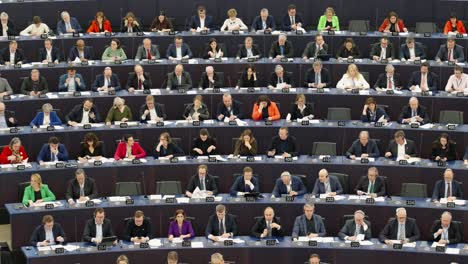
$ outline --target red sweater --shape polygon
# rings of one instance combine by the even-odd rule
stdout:
[[[131,153],[138,159],[146,157],[146,153],[144,149],[140,146],[138,142],[134,142],[132,146]],[[116,150],[114,155],[114,159],[117,160],[124,159],[126,155],[126,143],[124,142],[120,142]]]
[[[99,26],[97,21],[95,20],[93,20],[90,26],[87,31],[89,33],[93,32],[94,33],[99,33]],[[103,25],[104,31],[112,32],[112,30],[111,25],[109,20],[105,20],[104,22],[103,20]]]
[[[395,32],[404,32],[404,30],[403,30],[405,27],[403,21],[401,19],[397,19],[397,21],[395,27]],[[390,25],[390,22],[387,17],[383,22],[379,28],[379,31],[382,32],[387,29]]]
[[[0,155],[0,163],[2,164],[6,164],[17,163],[19,162],[13,161],[8,160],[8,157],[12,155],[12,152],[9,146],[5,146],[2,151]],[[23,146],[20,146],[19,153],[22,161],[25,161],[23,160],[28,159],[28,156],[26,152],[25,151]]]

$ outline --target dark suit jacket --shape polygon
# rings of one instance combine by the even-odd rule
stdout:
[[[298,194],[296,195],[304,195],[307,191],[307,190],[304,184],[300,178],[296,176],[291,176],[291,190],[297,192]],[[280,177],[276,181],[272,194],[276,197],[281,197],[282,194],[288,194],[286,185],[285,185]]]
[[[269,147],[268,151],[272,150],[276,150],[275,155],[282,155],[285,151],[293,156],[297,156],[298,154],[296,143],[296,138],[290,135],[283,141],[278,135],[273,137]],[[279,145],[284,142],[286,145],[285,150],[284,152],[279,150]]]
[[[11,35],[15,36],[19,35],[18,31],[16,30],[15,25],[10,21],[12,20],[8,20],[7,25],[8,29],[7,30],[7,35]],[[4,33],[3,32],[3,26],[0,22],[0,32]]]
[[[465,60],[464,56],[463,47],[457,44],[456,44],[453,50],[453,52],[452,57],[459,62],[463,62]],[[443,61],[447,61],[448,59],[448,49],[446,44],[442,45],[441,45],[439,49],[435,58],[437,60],[439,59]]]
[[[376,193],[378,197],[379,196],[385,196],[386,194],[386,190],[385,181],[383,177],[379,176],[377,176],[374,183],[374,193]],[[364,192],[368,192],[369,182],[368,176],[362,176],[359,181],[354,191],[356,192],[359,190]]]
[[[418,155],[414,141],[407,139],[406,138],[407,145],[406,143],[405,150],[405,154],[406,154],[412,157],[417,157]],[[387,148],[386,152],[391,152],[392,154],[392,158],[396,158],[398,153],[398,144],[394,141],[396,140],[391,140]]]
[[[435,184],[433,191],[432,199],[435,200],[440,200],[440,199],[445,197],[445,190],[446,186],[445,180],[438,180]],[[456,198],[458,199],[463,199],[463,189],[460,183],[461,182],[455,181],[457,180],[452,180],[451,189],[452,187],[452,196],[458,197]]]
[[[321,83],[325,83],[325,87],[331,87],[332,85],[331,79],[330,77],[329,70],[323,67],[320,73],[320,77]],[[305,87],[309,87],[308,84],[311,83],[315,83],[315,72],[313,68],[307,70],[304,83]]]
[[[192,16],[190,21],[189,28],[190,29],[196,29],[201,26],[200,19],[198,15],[194,15],[196,16]],[[205,27],[206,27],[211,30],[213,30],[214,29],[213,18],[212,16],[205,15]]]
[[[8,127],[15,127],[19,124],[18,123],[15,117],[15,113],[11,111],[5,110],[4,115],[5,121]],[[8,120],[12,117],[14,120],[14,122],[13,123]]]
[[[388,84],[387,85],[388,81],[387,75],[386,73],[382,73],[380,74],[379,74],[378,78],[374,86],[374,88],[387,88]],[[393,89],[398,88],[396,89],[400,89],[403,88],[403,84],[400,77],[400,74],[396,73],[395,72],[392,79],[393,85]]]
[[[210,216],[208,222],[205,232],[207,238],[210,234],[214,236],[218,236],[223,235],[219,233],[219,221],[217,216],[216,214]],[[238,229],[236,219],[234,215],[227,213],[226,213],[224,221],[225,229],[225,233],[233,233],[233,236],[236,236],[238,233]]]
[[[213,193],[213,195],[217,195],[218,193],[218,187],[212,175],[211,175],[207,173],[205,177],[205,190],[214,192]],[[192,176],[187,186],[186,191],[188,191],[192,193],[196,188],[196,187],[200,188],[200,179],[197,173],[196,175]]]
[[[464,160],[468,160],[468,147],[467,145],[463,159]]]
[[[143,45],[140,45],[137,50],[137,52],[135,58],[137,60],[149,59],[148,58],[146,50]],[[160,59],[160,54],[157,45],[152,44],[150,48],[151,59]]]
[[[421,60],[426,59],[426,55],[423,47],[421,43],[417,42],[415,42],[414,51],[415,49],[415,55],[416,57],[420,57]],[[406,44],[402,44],[400,48],[400,54],[399,56],[400,60],[404,58],[405,59],[407,60],[410,59],[410,54],[408,46]]]
[[[268,228],[266,222],[265,217],[262,217],[258,219],[254,225],[251,230],[251,235],[260,238],[264,230]],[[279,230],[275,228],[271,228],[271,237],[283,237],[284,235],[283,228],[282,226]],[[279,219],[275,216],[272,221],[274,223],[281,225]]]
[[[152,230],[152,224],[150,218],[146,217],[145,216],[143,222],[141,226],[136,226],[135,223],[134,219],[132,218],[128,221],[127,222],[125,226],[125,231],[123,237],[124,240],[129,241],[134,237],[149,237],[151,240],[154,236]]]
[[[452,244],[461,243],[463,239],[459,224],[458,226],[458,223],[453,223],[453,220],[448,229],[449,244]],[[434,238],[433,234],[435,233],[440,229],[442,229],[441,222],[440,220],[436,220],[431,228],[431,240],[434,241],[438,241],[441,239],[441,235],[438,236]]]
[[[262,30],[263,30],[263,22],[261,17],[260,16],[256,16],[254,19],[251,27],[253,31]],[[273,32],[276,28],[275,21],[272,15],[268,15],[266,21],[265,20],[266,25],[266,29],[270,28]]]
[[[138,84],[138,80],[137,75],[133,72],[128,75],[128,78],[126,86],[127,90],[131,87],[135,88],[135,90],[138,90],[139,89]],[[145,80],[142,84],[144,88],[144,90],[150,89],[152,88],[152,84],[151,77],[150,73],[146,72],[143,73]]]
[[[430,123],[431,121],[431,119],[429,115],[424,106],[419,105],[417,109],[417,113],[419,117],[423,118],[422,124]],[[411,108],[407,105],[408,106],[404,106],[400,114],[398,119],[398,123],[402,123],[403,121],[403,119],[411,118],[412,112]]]
[[[380,57],[382,49],[381,46],[380,42],[372,45],[371,51],[370,54],[370,58],[374,57],[372,56],[376,56]],[[395,51],[392,43],[388,42],[388,45],[386,49],[386,59],[390,58],[394,59],[396,58],[395,53]]]
[[[432,160],[435,160],[437,156],[441,157],[442,159],[443,157],[447,158],[447,161],[452,161],[458,159],[458,156],[456,150],[456,143],[452,142],[448,142],[447,147],[449,149],[445,149],[449,151],[445,151],[444,149],[444,153],[442,153],[443,151],[441,145],[436,143],[437,144],[433,143],[432,148],[431,155]]]
[[[191,76],[189,72],[184,71],[182,72],[181,81],[181,86],[185,89],[191,89],[193,86]],[[167,81],[167,88],[171,89],[173,90],[178,89],[179,85],[178,84],[178,80],[176,75],[175,72],[172,72],[167,75],[168,80]]]
[[[26,59],[23,51],[22,50],[22,49],[17,48],[16,52],[15,53],[15,64],[17,64],[19,62],[25,63],[26,61]],[[10,51],[9,47],[7,47],[3,49],[1,55],[1,64],[5,64],[5,62],[10,62]]]
[[[83,32],[83,30],[80,25],[78,21],[75,17],[70,17],[70,22],[71,28],[75,30],[75,32]],[[67,33],[66,31],[66,27],[64,21],[61,19],[60,19],[57,24],[57,33],[62,34]]]
[[[303,118],[306,116],[313,115],[314,113],[314,108],[313,104],[307,103],[306,102],[304,110],[301,114],[301,112],[297,106],[297,104],[293,104],[290,112],[289,112],[291,115],[291,120],[296,120],[299,118]]]
[[[282,21],[282,27],[283,31],[291,31],[291,22],[290,17],[287,13],[283,18]],[[304,26],[303,21],[301,16],[297,14],[295,16],[295,23],[301,23],[302,25],[303,28]]]
[[[329,175],[329,178],[330,188],[332,192],[336,192],[336,194],[341,194],[343,193],[343,189],[337,177],[332,175]],[[316,195],[325,194],[326,192],[325,186],[324,183],[320,182],[319,178],[317,178],[312,192],[312,195]]]
[[[84,196],[90,197],[89,198],[89,199],[93,199],[97,197],[98,197],[98,193],[95,181],[93,178],[87,177],[85,179],[83,190],[84,188]],[[80,198],[80,187],[78,181],[74,178],[69,181],[66,194],[66,199],[73,199],[75,200]]]
[[[379,241],[383,242],[388,239],[391,240],[396,240],[398,239],[397,234],[398,236],[398,220],[395,218],[391,218],[381,232],[379,236]],[[405,235],[408,240],[409,238],[409,242],[413,242],[419,240],[420,238],[420,232],[415,219],[407,217],[405,225]]]
[[[292,43],[288,40],[286,40],[283,50],[283,53],[284,57],[291,58],[293,57],[294,53],[294,51]],[[281,52],[280,48],[279,43],[280,42],[276,41],[272,43],[269,53],[269,57],[275,58],[277,55],[281,55]]]
[[[253,75],[252,74],[251,79],[248,79],[248,74],[245,72],[243,72],[240,77],[237,84],[238,87],[258,87],[259,85],[259,74],[257,73],[256,72],[257,80],[254,80]]]
[[[169,45],[166,52],[166,58],[173,57],[177,57],[177,53],[175,44],[173,43]],[[193,56],[192,52],[188,44],[184,43],[183,42],[181,49],[182,53],[182,57],[188,55],[189,58],[192,58]]]
[[[362,150],[362,146],[359,139],[356,139],[352,144],[348,150],[347,149],[346,155],[348,158],[352,155],[356,155],[354,156],[359,157],[363,154]],[[375,141],[371,139],[369,139],[367,144],[365,147],[370,158],[371,157],[378,157],[381,155],[380,154],[379,150]]]
[[[428,72],[427,77],[427,83],[428,87],[427,87],[429,90],[434,92],[438,90],[439,76],[436,74],[432,72]],[[414,71],[411,76],[407,87],[409,89],[411,86],[416,85],[421,85],[421,72],[419,71]]]
[[[201,107],[198,111],[199,115],[199,120],[201,121],[205,120],[210,119],[210,114],[207,106],[203,103]],[[188,104],[184,111],[183,117],[186,118],[193,115],[195,112],[194,104]]]
[[[184,154],[183,150],[173,142],[172,142],[168,144],[167,149],[164,150],[165,152],[161,151],[163,150],[163,148],[162,146],[159,153],[155,149],[155,156],[154,154],[155,159],[158,159],[159,157],[163,157],[167,156],[172,155],[175,157],[179,156],[183,156]]]
[[[290,235],[294,238],[296,238],[300,236],[308,236],[307,229],[307,219],[304,213],[301,215],[296,217],[293,228],[292,235]],[[326,235],[326,230],[321,216],[316,214],[311,215],[314,221],[315,229],[315,230],[319,237],[325,237]]]
[[[96,227],[95,220],[94,218],[87,220],[83,234],[82,241],[87,242],[91,242],[92,238],[96,238]],[[110,220],[106,218],[105,218],[103,223],[102,226],[102,237],[110,237],[114,236],[114,233],[112,229],[112,225]]]
[[[232,109],[232,113],[240,119],[243,119],[244,116],[242,108],[242,103],[236,100],[232,100],[232,104],[231,109]],[[217,119],[220,114],[224,115],[225,117],[229,117],[231,116],[231,112],[229,112],[227,108],[224,104],[223,102],[220,102],[217,107],[216,115],[215,118]]]
[[[67,124],[70,120],[75,122],[80,123],[83,117],[83,104],[78,104],[65,116],[65,120]],[[99,123],[101,119],[98,111],[96,105],[92,105],[94,106],[90,109],[90,113],[94,113],[95,117],[93,120],[91,117],[88,117],[90,123]]]
[[[68,73],[64,73],[66,74],[61,75],[59,79],[59,88],[58,86],[59,92],[67,92],[69,88],[69,85],[65,85],[68,77],[69,76]],[[85,91],[86,89],[86,85],[84,80],[81,74],[77,73],[74,74],[76,75],[72,78],[74,79],[78,78],[80,81],[80,86],[77,81],[74,81],[76,91]]]
[[[34,90],[33,87],[33,82],[31,78],[32,77],[28,77],[24,79],[21,85],[21,92],[22,94],[29,95],[30,92]],[[49,92],[48,88],[48,84],[46,78],[41,76],[39,78],[39,83],[38,83],[36,88],[39,93],[40,91],[43,95],[44,94]]]
[[[319,55],[324,55],[328,54],[328,44],[324,43],[321,49],[317,51],[317,49],[316,43],[314,42],[309,42],[303,52],[302,57],[305,57],[310,58],[315,57]],[[317,52],[317,54],[315,53]]]
[[[102,74],[98,75],[97,75],[92,87],[92,89],[95,93],[97,90],[97,89],[103,86],[104,86],[105,82],[104,75]],[[113,87],[115,91],[117,91],[121,90],[119,78],[118,78],[117,74],[113,73],[112,74],[110,79],[111,87]]]
[[[43,124],[44,118],[44,112],[37,112],[35,117],[34,118],[30,123],[31,128],[32,127],[34,126],[38,127]],[[53,125],[58,125],[58,126],[62,125],[62,122],[58,116],[55,111],[51,111],[49,116],[50,118],[50,125],[55,126]]]
[[[51,56],[52,62],[56,61],[56,60],[60,62],[61,61],[63,60],[60,49],[56,47],[53,46],[51,52]],[[41,62],[47,59],[47,52],[45,48],[44,47],[39,49],[39,59]]]
[[[213,86],[214,88],[218,88],[225,87],[224,78],[224,74],[217,74],[215,71],[213,77],[214,82]],[[203,72],[201,77],[199,83],[198,87],[204,89],[209,88],[210,85],[209,82],[206,72]]]
[[[44,227],[44,225],[38,225],[34,230],[32,235],[30,239],[30,245],[36,247],[38,242],[42,242],[42,241],[46,240],[46,235]],[[55,222],[52,228],[52,233],[55,240],[59,235],[60,237],[64,238],[64,242],[66,242],[66,236],[64,231],[60,224],[56,223]],[[55,241],[56,244],[60,244],[62,242]]]
[[[340,239],[344,240],[346,236],[354,236],[354,235],[356,231],[356,224],[354,219],[349,219],[351,220],[347,220],[345,224],[341,229],[337,235],[341,238]],[[359,234],[364,234],[365,238],[365,240],[369,240],[372,236],[371,228],[371,224],[369,221],[365,220],[364,221],[368,227],[366,231],[363,230],[365,229],[361,226]]]
[[[167,116],[162,105],[158,103],[155,103],[154,106],[156,113],[159,116],[157,117],[161,117],[164,119],[168,118],[167,117]],[[146,109],[147,111],[148,109],[148,108],[146,104],[143,104],[140,108],[139,113],[139,117],[141,122],[146,123],[147,120],[148,122],[151,118],[150,114],[147,115],[145,120],[141,119]]]
[[[256,177],[252,177],[251,180],[251,182],[254,186],[253,190],[247,185],[245,185],[243,175],[239,176],[238,176],[233,184],[230,189],[230,195],[233,196],[237,196],[237,193],[240,192],[254,193],[259,191],[258,181]]]
[[[245,58],[249,55],[247,55],[247,50],[244,44],[241,44],[238,49],[236,56],[237,57],[241,58]],[[252,48],[251,48],[253,56],[258,56],[259,58],[263,56],[262,55],[256,44],[252,44]]]
[[[69,52],[68,61],[74,61],[78,56],[79,58],[79,52],[76,46],[75,46],[71,48]],[[91,60],[93,56],[92,52],[90,47],[85,46],[83,50],[83,57],[88,60]]]
[[[376,122],[383,116],[388,122],[390,119],[387,113],[381,108],[377,107],[376,109],[375,116],[375,120],[372,120],[371,118],[371,114],[369,108],[366,112],[366,115],[361,115],[361,121],[364,122]]]
[[[46,162],[51,161],[51,153],[50,148],[48,143],[47,143],[43,145],[39,153],[37,158],[37,162],[43,161]],[[64,144],[59,143],[58,147],[58,151],[57,158],[59,161],[68,161],[68,153],[66,148]]]
[[[292,78],[292,74],[289,72],[284,71],[283,78],[283,83],[286,83],[294,87],[293,79]],[[267,84],[270,85],[274,86],[272,87],[276,87],[276,86],[278,82],[278,77],[274,71],[271,75],[270,80],[271,81]]]

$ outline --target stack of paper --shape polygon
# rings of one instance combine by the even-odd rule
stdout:
[[[327,197],[335,197],[333,198],[337,201],[340,200],[344,200],[346,197],[342,195],[338,195],[332,196],[328,194],[320,194],[320,199],[325,199]]]
[[[195,242],[191,242],[191,247],[194,248],[202,248],[204,247],[203,242],[199,241],[193,241]]]
[[[43,202],[32,205],[38,207],[43,207],[47,205],[47,204],[51,204],[55,207],[60,207],[64,205],[62,203],[58,201],[53,201],[55,202]]]
[[[275,155],[274,158],[277,159],[283,159],[286,158],[281,155]],[[296,156],[292,157],[291,157],[294,161],[298,160],[298,157]]]
[[[161,200],[162,199],[162,195],[158,194],[156,195],[150,195],[149,198],[151,200]]]
[[[151,248],[155,248],[163,246],[162,245],[161,240],[159,239],[152,239],[148,241],[148,243]]]
[[[188,203],[190,202],[190,198],[184,197],[178,197],[177,199],[176,197],[177,203],[181,204],[184,203]]]
[[[95,204],[99,204],[103,202],[99,199],[91,199],[90,201],[94,202]],[[76,202],[78,204],[84,204],[88,201],[81,201],[77,199]]]
[[[366,158],[370,161],[368,162],[375,162],[375,158],[371,157]],[[363,158],[360,157],[356,157],[355,160],[359,161]]]
[[[411,248],[415,248],[416,246],[416,242],[411,242],[413,243],[405,243],[404,242],[403,247]],[[391,240],[392,244],[401,244],[401,241],[399,240]]]
[[[113,123],[117,126],[120,126],[121,123],[125,123],[129,126],[136,126],[140,123],[137,121],[128,121],[126,122],[116,121]]]
[[[32,168],[32,165],[29,163],[22,163],[18,164],[4,164],[0,165],[0,168],[4,169],[7,168],[15,168],[19,165],[24,165],[26,169],[27,168]]]
[[[108,197],[108,200],[111,202],[124,202],[126,201],[126,197],[124,196],[110,196],[112,197]]]
[[[54,125],[54,127],[53,125],[54,129],[58,130],[61,129],[65,129],[63,128],[65,127],[61,126]],[[48,127],[50,125],[40,125],[39,129],[40,128],[43,129]]]
[[[466,200],[461,200],[457,199],[453,201],[456,205],[464,205],[466,204]],[[447,204],[448,200],[447,202],[447,198],[441,198],[440,201],[441,204]]]

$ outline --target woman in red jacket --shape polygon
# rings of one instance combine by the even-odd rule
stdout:
[[[273,121],[278,120],[281,118],[280,113],[277,106],[275,102],[273,102],[269,99],[267,95],[260,95],[257,101],[254,105],[252,115],[252,119],[256,121],[263,120],[269,120]]]
[[[461,20],[457,20],[457,18],[456,14],[452,13],[450,16],[450,17],[449,21],[447,21],[444,27],[444,34],[448,34],[450,32],[465,34],[466,34],[466,30],[464,25],[462,21]]]
[[[0,163],[3,164],[13,164],[24,163],[28,161],[28,156],[23,147],[19,138],[15,137],[11,140],[9,145],[4,147],[0,155]]]
[[[379,31],[387,33],[392,32],[408,32],[407,28],[404,25],[402,19],[400,19],[396,13],[392,11],[388,15],[388,16],[383,22],[379,28]]]
[[[87,31],[89,33],[95,33],[108,32],[112,32],[110,21],[105,17],[103,12],[100,11],[96,13],[95,18],[91,23],[91,24]]]
[[[120,142],[117,147],[114,157],[115,160],[125,159],[138,159],[146,157],[146,153],[144,149],[141,147],[139,143],[134,141],[134,139],[132,135],[125,135],[123,138],[123,142]]]

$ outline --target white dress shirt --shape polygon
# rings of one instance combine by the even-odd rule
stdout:
[[[102,240],[103,236],[102,224],[99,224],[95,223],[96,225],[96,235],[95,240]]]
[[[380,58],[382,59],[386,59],[386,48],[381,47],[381,51]]]
[[[203,29],[205,28],[205,19],[207,18],[199,18],[200,22],[200,28]]]
[[[45,240],[48,240],[50,245],[55,245],[55,239],[53,233],[53,231],[51,230],[45,230]],[[39,241],[38,243],[40,243]]]
[[[229,17],[228,19],[226,19],[222,27],[221,26],[221,31],[231,31],[237,29],[237,25],[238,26],[240,31],[247,31],[248,29],[248,27],[244,24],[242,20],[238,18],[235,18],[235,20],[231,20]]]
[[[83,110],[82,119],[80,123],[82,124],[86,124],[90,123],[89,120],[89,116],[90,110],[86,111],[83,107]]]
[[[354,88],[361,89],[369,89],[370,87],[369,83],[366,81],[362,74],[361,73],[357,79],[356,77],[352,78],[347,73],[343,75],[343,76],[338,83],[337,86],[338,89]]]
[[[11,52],[10,50],[10,62],[11,64],[15,64],[15,56],[16,52]]]
[[[50,123],[50,113],[49,115],[45,115],[44,113],[43,121],[43,125],[49,125]]]
[[[38,27],[34,24],[29,25],[27,28],[20,32],[20,35],[23,36],[29,36],[31,35],[38,36],[42,34],[48,33],[50,29],[49,28],[46,24],[42,23]]]
[[[158,118],[159,118],[156,112],[155,108],[151,108],[153,109],[149,109],[150,117],[152,121],[154,121]]]
[[[468,91],[468,74],[462,73],[462,75],[460,79],[457,79],[455,75],[456,74],[451,75],[446,85],[445,90],[445,91],[449,92],[453,91],[460,92]]]
[[[408,58],[414,60],[416,56],[415,53],[415,48],[414,47],[412,48],[408,48],[409,50],[410,58]]]
[[[181,47],[176,47],[176,57],[177,59],[181,59],[183,57],[182,55],[182,51]]]
[[[406,138],[404,142],[402,145],[398,144],[397,145],[397,159],[404,159],[405,153],[406,155],[405,150],[405,148],[407,143]]]

